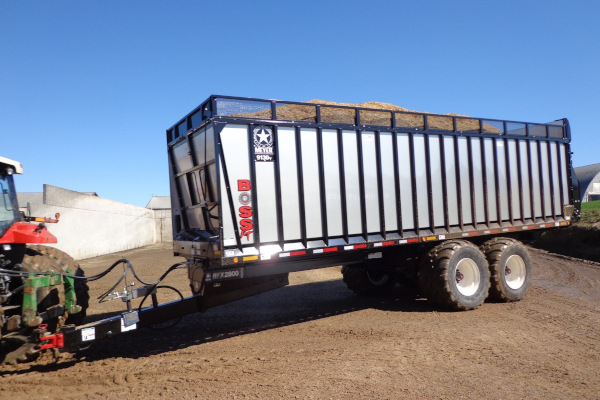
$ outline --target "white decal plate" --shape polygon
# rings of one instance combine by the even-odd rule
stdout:
[[[82,340],[82,342],[95,340],[95,328],[93,327],[89,327],[91,328],[85,328],[81,330]]]
[[[134,330],[137,328],[137,324],[133,324],[127,327],[124,323],[124,319],[122,317],[121,320],[121,332],[125,332]]]

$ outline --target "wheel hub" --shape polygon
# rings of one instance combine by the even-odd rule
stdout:
[[[505,269],[505,276],[504,276],[506,284],[510,289],[516,290],[522,287],[525,282],[526,275],[527,273],[525,263],[523,259],[519,255],[513,254],[507,259]]]
[[[456,283],[458,291],[465,296],[472,296],[477,292],[480,282],[480,274],[479,269],[475,261],[469,258],[463,258],[457,263],[456,272]]]

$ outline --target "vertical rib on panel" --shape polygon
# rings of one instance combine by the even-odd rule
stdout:
[[[300,134],[302,153],[303,183],[307,238],[314,238],[322,237],[323,233],[321,226],[321,219],[320,184],[318,161],[317,134],[315,129],[302,129]]]
[[[457,160],[459,164],[460,172],[462,208],[463,224],[474,224],[474,207],[472,207],[472,203],[474,196],[474,192],[472,189],[472,184],[471,151],[470,138],[464,137],[457,138],[459,153],[459,157]]]
[[[367,240],[368,236],[367,219],[366,205],[365,180],[364,176],[363,145],[362,135],[361,131],[357,130],[356,133],[357,153],[358,171],[359,184],[360,202],[361,231],[363,239]]]
[[[294,131],[294,136],[296,147],[296,164],[298,188],[298,194],[300,234],[302,243],[306,248],[307,244],[307,238],[305,198],[303,172],[304,171],[302,159],[302,150],[301,131],[299,127],[296,127]]]
[[[361,205],[361,198],[358,159],[358,155],[356,135],[355,131],[345,131],[342,131],[342,138],[344,161],[344,168],[346,191],[346,207],[350,215],[347,221],[348,227],[348,233],[350,236],[362,234],[362,229],[361,218],[356,217],[360,215]]]
[[[445,166],[442,167],[446,170],[447,204],[449,225],[460,225],[462,231],[462,194],[460,184],[460,166],[458,160],[459,155],[458,150],[458,145],[457,136],[443,138],[445,143],[444,147],[445,151]]]
[[[418,208],[418,213],[419,229],[424,228],[429,228],[432,224],[429,218],[428,186],[427,169],[425,153],[425,142],[426,138],[420,134],[415,134],[413,142],[414,146],[414,164],[415,166],[414,175],[416,183],[416,193],[417,197],[416,201]]]
[[[396,181],[395,177],[396,173],[394,158],[395,150],[393,137],[396,135],[389,132],[380,132],[380,150],[381,158],[382,180],[381,188],[382,192],[384,213],[385,231],[390,232],[397,231],[399,226],[398,222],[396,196]]]
[[[430,147],[431,135],[424,135],[424,141],[425,163],[427,191],[428,217],[429,222],[428,226],[423,226],[429,228],[433,232],[435,228],[434,207],[433,201],[431,167],[431,154]]]
[[[497,181],[497,189],[498,193],[497,197],[499,212],[502,220],[509,220],[512,224],[513,214],[511,206],[512,202],[512,197],[510,183],[511,183],[510,166],[507,162],[508,144],[505,139],[496,139],[497,163],[498,172]]]
[[[490,170],[493,162],[493,156],[491,153],[491,148],[490,143],[491,139],[487,138],[480,139],[481,149],[481,157],[482,173],[483,191],[485,223],[489,228],[491,214],[496,220],[496,213],[493,207],[490,206],[490,199],[494,200],[493,190],[488,183],[493,183],[493,171]],[[492,179],[488,180],[489,175]]]
[[[487,203],[485,197],[485,191],[483,177],[485,172],[483,163],[482,162],[482,151],[481,153],[482,143],[480,138],[470,137],[471,149],[471,159],[470,157],[472,172],[471,180],[473,195],[472,207],[474,214],[474,220],[476,224],[485,223],[487,219],[486,211]]]
[[[328,224],[327,217],[327,198],[325,188],[324,154],[322,134],[322,129],[317,127],[317,156],[319,179],[318,178],[319,188],[319,192],[321,215],[321,219],[320,223],[321,227],[323,240],[325,241],[326,245],[328,245],[329,241]]]
[[[340,177],[338,153],[337,130],[322,130],[323,160],[324,190],[323,194],[326,199],[327,227],[328,237],[343,236],[341,204]]]
[[[419,234],[420,227],[419,218],[419,210],[417,185],[416,166],[415,143],[415,134],[408,134],[409,142],[408,148],[410,155],[409,159],[410,161],[410,168],[411,190],[412,198],[411,198],[413,210],[414,228],[417,235]]]
[[[379,131],[375,131],[375,143],[376,163],[377,185],[378,206],[379,214],[379,232],[382,238],[385,238],[385,233],[386,229],[385,224],[385,209],[383,195],[383,185],[381,151],[381,141],[380,137],[381,135]]]
[[[247,145],[249,172],[249,178],[253,185],[252,189],[250,192],[253,206],[252,213],[253,230],[251,234],[255,247],[259,249],[260,239],[259,212],[258,198],[257,194],[256,179],[257,175],[256,173],[255,152],[253,133],[254,125],[251,124],[247,126]],[[248,235],[248,240],[250,240],[250,235]]]
[[[447,177],[446,156],[446,152],[444,143],[445,137],[440,135],[439,137],[440,161],[441,184],[442,190],[442,199],[443,217],[445,229],[449,232],[450,228],[449,215],[448,194]]]
[[[412,141],[409,134],[403,133],[396,134],[397,142],[396,150],[398,161],[399,188],[400,194],[400,207],[402,218],[402,230],[416,230],[414,206],[417,204],[413,199],[413,177],[412,172],[413,168],[412,163],[411,149]]]
[[[283,189],[281,193],[283,236],[285,241],[302,240],[301,227],[300,223],[301,217],[300,209],[301,211],[299,191],[301,185],[298,179],[298,170],[296,141],[295,128],[280,127],[277,129],[278,135],[277,139],[278,141],[279,156],[276,162],[279,164],[281,185]]]
[[[541,180],[542,182],[543,212],[543,216],[544,220],[553,215],[552,200],[552,187],[550,181],[550,164],[549,155],[548,142],[538,142],[538,146],[540,158],[540,168],[542,172]]]
[[[363,170],[366,214],[367,220],[366,226],[367,228],[367,233],[380,233],[379,195],[377,169],[377,162],[375,134],[374,132],[363,131],[360,135],[362,139]]]
[[[338,163],[339,184],[341,199],[340,206],[342,229],[342,234],[345,242],[349,243],[348,222],[347,197],[346,183],[345,178],[345,162],[344,149],[343,134],[341,128],[336,131],[337,137]]]
[[[274,142],[275,140],[274,156],[275,162],[273,167],[274,169],[274,180],[275,196],[276,208],[277,240],[279,247],[283,249],[284,236],[282,194],[281,169],[280,156],[279,127],[274,127],[273,135],[275,135]]]
[[[559,158],[562,166],[561,171],[561,182],[563,182],[562,187],[561,200],[561,214],[564,212],[562,208],[563,207],[570,202],[570,197],[569,190],[570,186],[570,182],[568,180],[568,168],[570,167],[567,161],[567,157],[568,145],[560,143],[562,144],[558,144],[558,148]]]
[[[509,148],[511,140],[503,139],[504,153],[503,158],[505,165],[505,170],[506,172],[505,176],[506,182],[505,186],[506,194],[506,206],[508,209],[508,218],[511,224],[514,225],[515,212],[513,192],[513,187],[514,181],[512,172],[515,168],[511,166],[511,149]]]
[[[508,154],[507,159],[507,163],[510,167],[510,186],[508,189],[511,193],[511,200],[510,206],[512,210],[512,216],[514,220],[522,220],[522,193],[521,186],[522,182],[521,180],[520,159],[518,149],[518,142],[510,138],[507,142],[507,148]]]
[[[394,207],[397,219],[397,228],[400,236],[403,237],[404,236],[403,229],[402,206],[400,183],[399,165],[398,152],[398,135],[394,133],[391,133],[392,143],[393,169],[394,186],[395,194],[395,200]],[[395,126],[395,117],[393,122]]]
[[[526,140],[524,140],[519,142],[522,156],[521,168],[524,172],[522,175],[523,181],[524,217],[535,221],[535,202],[533,192],[534,192],[532,180],[533,180],[533,169],[531,159],[531,148]]]
[[[533,210],[533,214],[534,220],[542,217],[542,206],[541,183],[541,174],[539,166],[538,148],[535,142],[531,141],[528,146],[530,159],[530,176],[531,180],[530,184],[532,189],[532,197],[534,209]]]
[[[279,242],[278,230],[277,205],[277,199],[275,181],[275,162],[253,162],[255,166],[256,175],[255,188],[258,207],[261,212],[258,217],[258,222],[260,229],[260,243],[264,243]],[[252,208],[256,210],[256,206]]]
[[[555,142],[548,142],[547,145],[548,165],[549,169],[550,194],[551,206],[550,212],[548,214],[554,218],[559,214],[556,207],[558,202],[557,196],[559,195],[559,190],[557,190],[559,185],[558,178],[558,174],[556,168],[557,164],[555,146]]]
[[[442,139],[441,135],[430,135],[426,138],[428,145],[428,158],[430,190],[429,189],[430,196],[428,200],[429,206],[432,232],[435,227],[442,227],[446,226],[446,218],[444,184],[443,176],[444,172],[442,166],[443,159],[442,150],[440,143]]]

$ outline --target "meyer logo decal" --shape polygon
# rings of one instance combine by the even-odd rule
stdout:
[[[272,162],[274,159],[274,138],[273,131],[271,127],[263,126],[258,126],[253,129],[254,144],[255,156],[255,161],[268,162]]]

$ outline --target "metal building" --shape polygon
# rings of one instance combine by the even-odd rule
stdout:
[[[576,168],[574,169],[579,182],[581,202],[600,200],[600,163],[590,165]]]

